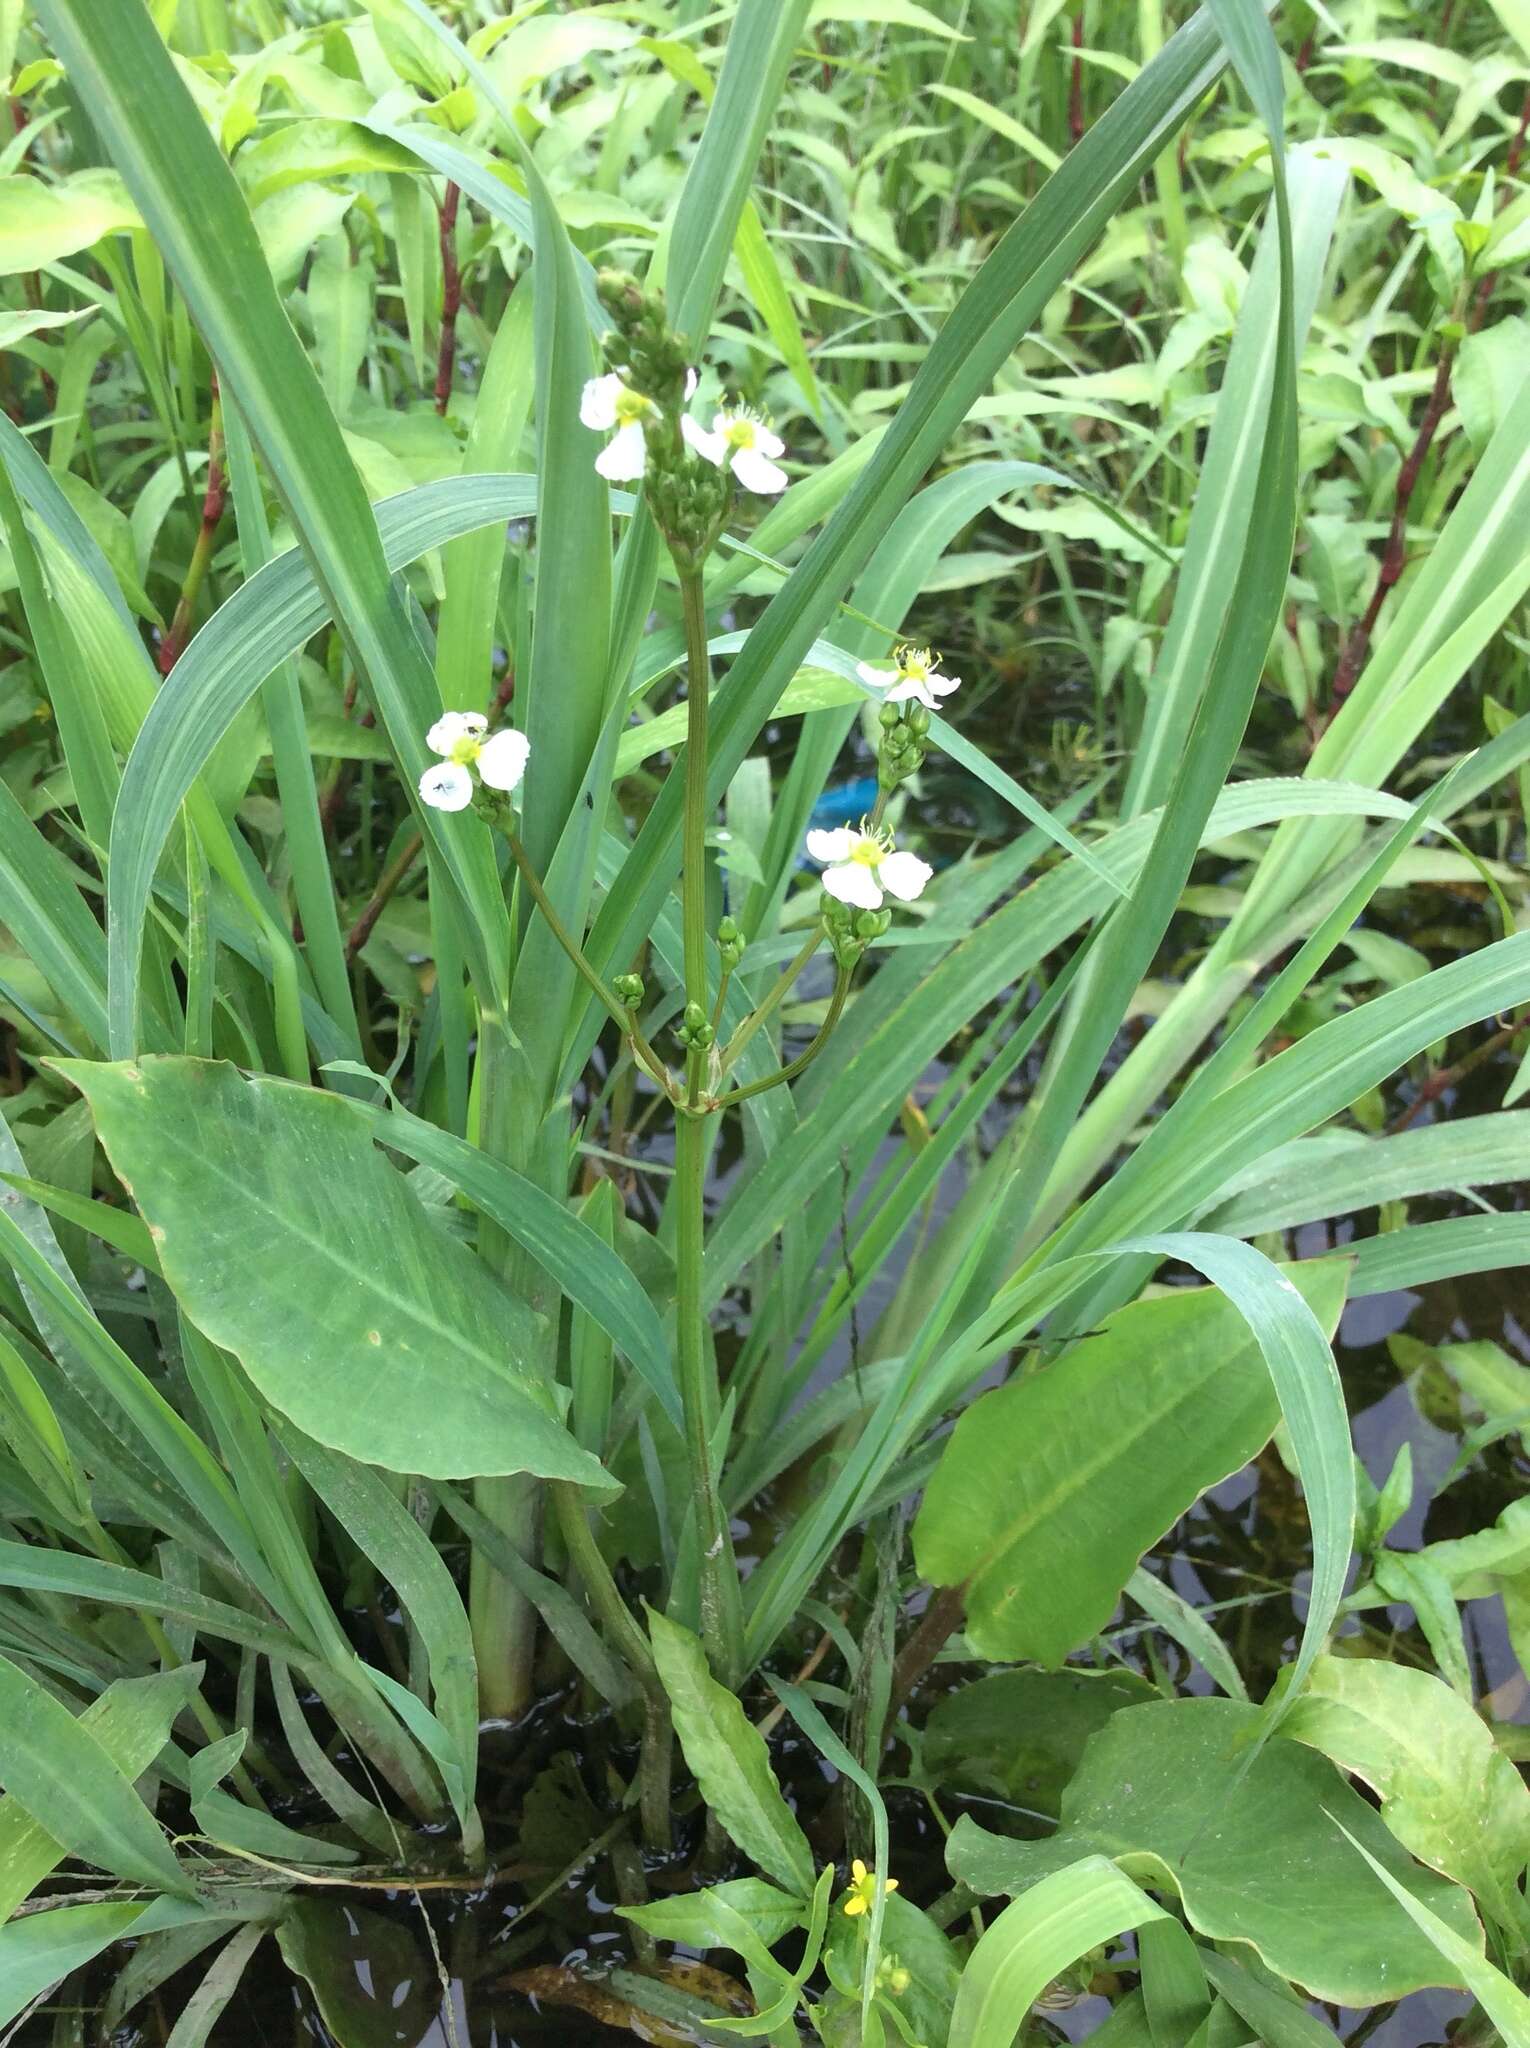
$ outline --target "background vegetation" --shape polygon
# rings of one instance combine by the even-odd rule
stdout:
[[[1530,2042],[1525,1330],[1525,808],[1530,789],[1530,15],[1520,0],[1161,5],[1159,0],[610,0],[0,0],[13,132],[0,165],[0,1256],[0,2019],[61,2043],[128,2030],[185,2047],[291,2021],[352,2048],[444,2037],[730,2039],[996,2048],[1078,2034],[1158,2048],[1371,2039]],[[785,441],[783,494],[733,493],[694,563],[653,480],[607,489],[579,404],[635,284],[701,372],[697,417],[746,403]],[[887,928],[828,941],[804,834],[877,812],[936,874]],[[416,800],[443,707],[530,738],[516,812]],[[887,724],[863,673],[911,639],[961,679],[889,781]]]

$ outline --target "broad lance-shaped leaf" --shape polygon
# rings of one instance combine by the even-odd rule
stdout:
[[[165,1056],[117,1064],[59,1063],[90,1102],[101,1141],[153,1233],[167,1281],[188,1315],[212,1340],[237,1356],[259,1392],[308,1435],[365,1463],[442,1478],[525,1472],[610,1491],[615,1484],[560,1424],[553,1395],[522,1363],[532,1350],[537,1322],[469,1250],[435,1226],[341,1098],[291,1083],[244,1077],[230,1064]]]
[[[1511,1935],[1530,1930],[1518,1882],[1530,1860],[1530,1791],[1476,1712],[1434,1674],[1368,1658],[1324,1656],[1316,1662],[1306,1688],[1283,1724],[1291,1739],[1309,1744],[1370,1785],[1380,1798],[1382,1816],[1394,1835],[1418,1858],[1470,1888],[1483,1906]]]
[[[656,1612],[649,1613],[649,1628],[657,1670],[671,1703],[676,1735],[707,1806],[737,1846],[800,1902],[814,1890],[814,1863],[809,1845],[772,1772],[764,1739],[747,1717],[736,1695],[712,1678],[701,1643],[689,1630]]]
[[[1021,1842],[990,1833],[963,1816],[950,1837],[947,1858],[952,1874],[982,1894],[1023,1893],[1088,1854],[1108,1855],[1161,1888],[1177,1891],[1192,1928],[1212,1941],[1250,1944],[1269,1967],[1320,1999],[1355,2007],[1396,1998],[1412,1990],[1460,1981],[1385,1888],[1363,1884],[1347,1834],[1362,1843],[1396,1881],[1480,1955],[1484,1940],[1467,1893],[1409,1858],[1378,1815],[1326,1759],[1278,1734],[1250,1757],[1264,1710],[1227,1699],[1164,1700],[1119,1711],[1090,1742],[1081,1767],[1064,1797],[1061,1828],[1046,1841]]]
[[[1128,1305],[1054,1363],[979,1398],[961,1418],[926,1493],[913,1533],[919,1573],[938,1586],[967,1585],[967,1634],[980,1656],[1057,1664],[1106,1624],[1138,1561],[1207,1488],[1239,1469],[1264,1446],[1281,1416],[1268,1368],[1242,1314],[1217,1290],[1196,1288]],[[1344,1301],[1345,1266],[1336,1260],[1286,1268],[1328,1331],[1335,1326]]]

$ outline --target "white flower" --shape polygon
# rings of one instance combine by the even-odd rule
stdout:
[[[517,730],[507,728],[495,734],[483,743],[476,760],[478,771],[484,783],[490,787],[503,792],[513,791],[521,781],[529,757],[530,747],[526,736]]]
[[[430,766],[419,779],[420,798],[431,807],[454,813],[468,807],[474,795],[475,772],[486,786],[505,793],[514,790],[522,779],[530,752],[529,742],[521,732],[506,728],[485,739],[488,721],[482,714],[446,712],[429,728],[426,744],[444,759]]]
[[[788,477],[773,459],[784,453],[784,443],[758,415],[747,409],[717,411],[710,432],[688,416],[682,417],[681,426],[686,443],[702,458],[718,467],[728,467],[742,486],[762,495],[776,495],[787,487]]]
[[[473,792],[473,778],[467,767],[448,759],[431,765],[420,778],[419,787],[420,796],[427,805],[448,812],[462,811],[471,803]]]
[[[928,709],[936,711],[940,699],[953,693],[960,685],[961,678],[940,674],[938,657],[927,647],[904,645],[895,650],[893,674],[871,663],[857,663],[857,673],[863,682],[884,692],[884,702],[893,703],[915,700]]]
[[[427,731],[426,742],[431,751],[444,758],[451,758],[458,742],[464,739],[478,739],[486,732],[488,722],[484,714],[450,711],[443,714]]]
[[[809,831],[805,842],[810,857],[826,865],[822,883],[831,895],[852,906],[874,911],[883,907],[884,891],[907,903],[920,897],[934,870],[911,852],[896,850],[892,836],[885,828],[869,831],[864,822],[859,830],[847,827]]]
[[[609,481],[622,482],[639,480],[646,469],[647,445],[644,423],[649,416],[657,416],[658,409],[652,400],[630,388],[618,373],[612,373],[589,380],[584,386],[580,410],[581,423],[595,431],[614,431],[613,438],[595,461],[596,470]]]

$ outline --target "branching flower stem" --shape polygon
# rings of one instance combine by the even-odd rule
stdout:
[[[667,1095],[677,1099],[678,1090],[665,1065],[638,1026],[635,1018],[624,1008],[594,968],[562,922],[516,833],[506,824],[505,837],[522,880],[556,940],[583,979],[627,1037],[637,1058]]]
[[[823,1050],[837,1025],[849,993],[853,969],[840,967],[828,1010],[817,1034],[802,1054],[773,1073],[715,1098],[714,1105],[719,1111],[795,1079],[812,1063]]]
[[[743,1021],[721,1055],[720,1074],[726,1075],[752,1039],[784,1000],[824,940],[825,935],[822,923],[815,923],[809,937],[780,975],[760,1004]]]

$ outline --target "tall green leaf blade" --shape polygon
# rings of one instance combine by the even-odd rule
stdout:
[[[729,255],[742,220],[760,152],[808,16],[810,0],[742,0],[732,20],[716,93],[698,148],[690,165],[670,233],[665,281],[672,325],[699,351],[707,335]]]

